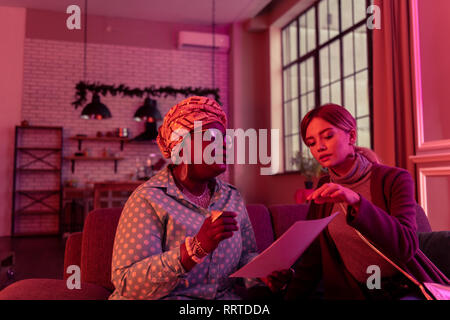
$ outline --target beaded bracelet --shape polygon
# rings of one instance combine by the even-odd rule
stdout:
[[[208,255],[209,253],[205,251],[201,245],[201,244],[196,236],[194,236],[193,241],[193,251],[196,256],[198,256],[203,257]]]
[[[191,238],[193,237],[187,237],[185,240],[185,242],[186,250],[188,254],[193,261],[198,264],[202,262],[204,259],[206,255],[202,256],[195,254],[196,250],[194,242],[196,238],[197,237]]]

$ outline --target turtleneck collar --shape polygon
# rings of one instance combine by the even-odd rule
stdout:
[[[365,156],[357,152],[356,151],[356,156],[354,160],[353,164],[349,170],[343,175],[339,175],[334,171],[330,167],[329,170],[330,180],[335,183],[342,184],[353,184],[358,182],[364,178],[371,170],[372,164]]]

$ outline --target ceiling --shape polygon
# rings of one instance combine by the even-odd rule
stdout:
[[[125,18],[146,20],[164,22],[209,25],[211,24],[213,15],[213,0],[101,0],[92,0],[88,2],[88,13],[94,15]],[[215,0],[215,22],[219,25],[228,24],[248,19],[254,17],[273,0]],[[81,9],[82,15],[85,3],[83,0],[0,0],[0,6],[24,7],[27,8],[63,12],[65,13],[68,6],[73,4],[78,5]]]

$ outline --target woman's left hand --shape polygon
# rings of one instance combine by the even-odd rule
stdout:
[[[338,202],[344,202],[351,206],[358,207],[360,202],[360,195],[350,189],[334,183],[325,183],[311,194],[307,197],[307,201],[312,200],[317,204],[321,204],[329,202],[335,203]]]

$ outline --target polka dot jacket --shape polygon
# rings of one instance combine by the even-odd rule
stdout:
[[[229,275],[247,263],[258,254],[253,230],[242,197],[235,187],[216,178],[215,190],[207,209],[198,206],[189,201],[176,186],[170,169],[167,167],[137,188],[127,201],[121,214],[115,237],[112,261],[112,282],[116,288],[109,299],[238,299],[232,288],[236,278],[229,278]],[[236,212],[239,229],[229,238],[221,242],[218,247],[201,262],[187,273],[180,262],[180,245],[184,242],[186,237],[196,235],[204,221],[210,214],[212,210],[231,211]],[[247,287],[256,284],[255,280],[245,279]]]

